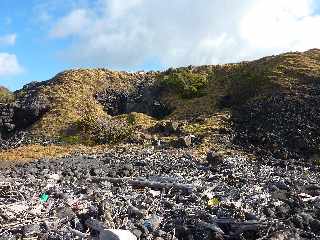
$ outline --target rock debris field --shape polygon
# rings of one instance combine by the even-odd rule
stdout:
[[[0,173],[0,240],[27,239],[94,239],[105,240],[164,239],[182,239],[191,240],[212,239],[320,239],[320,184],[319,167],[300,161],[271,159],[249,160],[242,156],[221,157],[213,152],[209,152],[206,160],[200,161],[192,157],[183,150],[166,150],[150,148],[124,149],[111,150],[102,155],[94,156],[80,156],[49,160],[41,160],[3,169]]]

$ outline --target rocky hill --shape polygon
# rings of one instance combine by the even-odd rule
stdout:
[[[213,66],[186,67],[159,72],[117,72],[104,69],[84,69],[64,71],[46,82],[34,82],[13,93],[4,88],[0,88],[0,136],[0,239],[45,239],[148,240],[204,240],[267,239],[278,240],[301,239],[320,239],[320,126],[320,50],[314,49],[301,53],[297,52],[267,57],[255,61]]]
[[[1,147],[5,149],[37,144],[44,145],[53,144],[57,146],[82,145],[90,147],[105,144],[111,145],[125,143],[148,145],[154,144],[166,147],[186,147],[194,149],[198,153],[203,154],[209,149],[222,152],[237,150],[247,152],[256,156],[271,155],[280,159],[297,158],[312,159],[317,158],[320,144],[319,113],[320,50],[313,49],[306,52],[293,52],[275,56],[266,57],[255,61],[224,65],[189,67],[170,69],[164,72],[141,72],[133,73],[112,71],[105,69],[83,69],[71,70],[60,73],[48,81],[30,83],[12,94],[3,87],[0,92],[0,121]],[[6,156],[4,149],[2,157]]]

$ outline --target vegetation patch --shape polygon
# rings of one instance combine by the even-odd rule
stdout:
[[[125,121],[120,121],[114,118],[92,118],[92,116],[88,116],[83,118],[78,121],[78,126],[83,136],[84,141],[88,144],[114,144],[130,140],[133,134],[133,126]]]
[[[16,148],[5,150],[0,150],[0,167],[2,167],[18,163],[40,159],[51,159],[78,154],[97,154],[105,152],[109,147],[105,145],[102,145],[91,147],[86,146],[78,144],[70,145],[49,145],[45,146],[37,144],[33,144],[31,145],[27,145]]]
[[[76,144],[80,144],[83,143],[83,142],[80,135],[70,135],[68,136],[63,136],[59,139],[60,141],[60,142],[68,144],[72,144],[72,145]]]
[[[130,113],[130,114],[127,115],[127,123],[130,125],[135,125],[136,123],[136,116],[135,115]]]
[[[208,83],[208,79],[206,75],[198,73],[195,73],[190,70],[182,69],[174,71],[173,71],[168,74],[162,76],[161,79],[161,85],[170,90],[172,90],[176,92],[180,97],[185,98],[193,98],[200,97],[206,95],[206,87]]]
[[[14,101],[15,98],[13,93],[7,89],[8,88],[2,87],[0,85],[0,103],[8,103]]]
[[[274,88],[274,84],[270,76],[270,72],[265,66],[245,64],[234,66],[231,72],[225,73],[217,72],[217,76],[212,76],[213,80],[211,81],[221,88],[221,91],[223,94],[220,100],[220,103],[222,106],[229,107],[240,105],[246,102],[250,99],[257,96],[262,95],[267,92]]]

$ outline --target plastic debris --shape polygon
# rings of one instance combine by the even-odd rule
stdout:
[[[137,238],[134,234],[127,230],[115,229],[105,229],[107,230],[102,230],[99,235],[99,240],[137,240]]]
[[[159,228],[161,221],[162,221],[161,217],[158,216],[154,214],[151,216],[146,220],[145,219],[144,226],[147,228],[151,231],[154,231]]]
[[[45,193],[44,193],[39,196],[41,197],[39,197],[41,202],[47,202],[49,198],[49,195]]]
[[[208,206],[211,207],[216,206],[220,204],[220,202],[218,198],[213,198],[209,200],[208,201]]]
[[[161,191],[149,190],[151,191],[149,191],[152,196],[155,197],[160,195],[161,193]]]
[[[48,176],[50,180],[51,179],[55,181],[59,181],[61,178],[62,177],[58,174],[52,174]]]

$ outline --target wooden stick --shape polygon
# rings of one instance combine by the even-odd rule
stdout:
[[[87,238],[89,235],[80,231],[74,229],[70,227],[68,227],[68,230],[74,234],[75,235],[81,238]]]
[[[107,181],[113,183],[126,183],[131,185],[135,187],[148,187],[156,189],[169,189],[173,188],[174,189],[181,190],[189,192],[189,193],[193,191],[194,187],[193,185],[189,184],[169,183],[153,181],[146,180],[142,180],[123,178],[116,178],[106,177],[104,178],[94,177],[93,180],[98,181]]]

